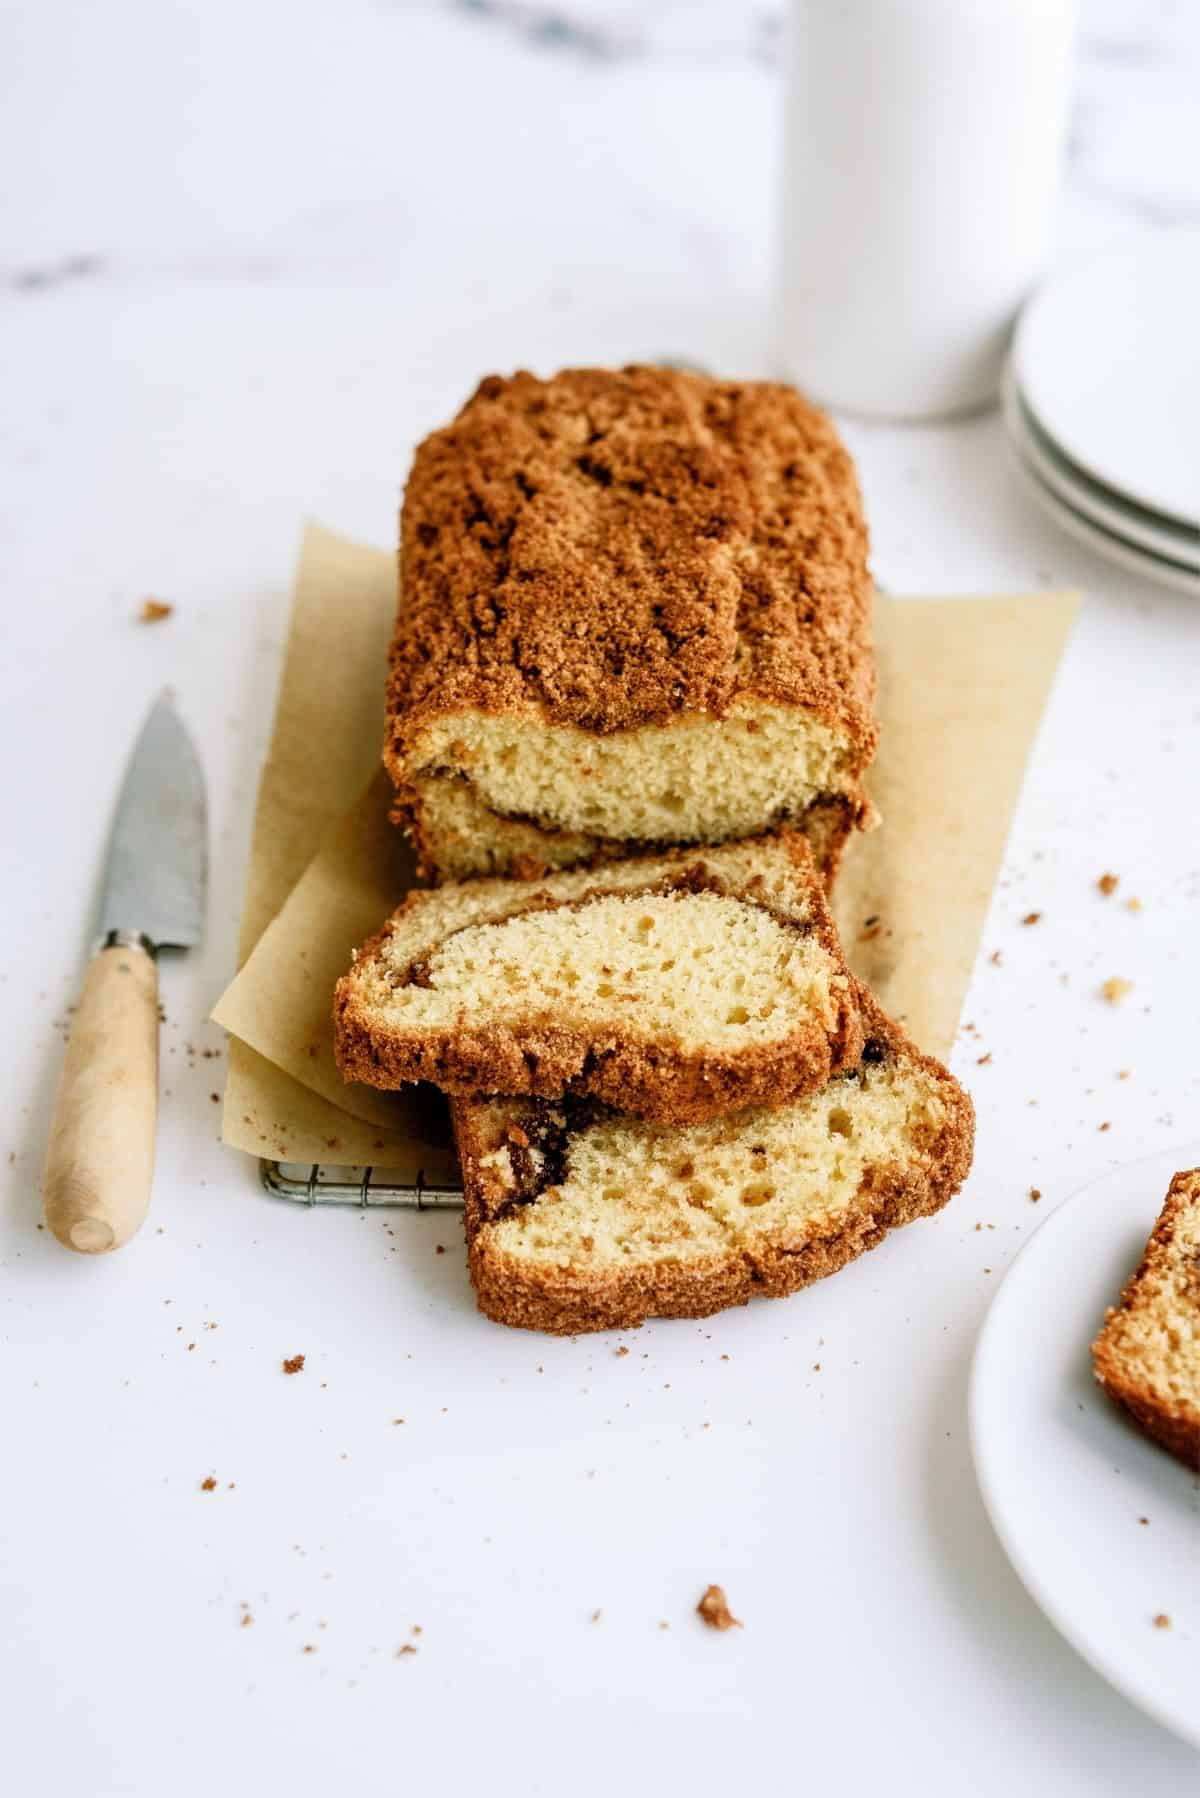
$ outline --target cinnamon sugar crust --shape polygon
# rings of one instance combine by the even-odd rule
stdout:
[[[511,1099],[455,1098],[452,1113],[463,1173],[468,1261],[480,1309],[497,1322],[557,1334],[635,1327],[650,1317],[703,1317],[756,1296],[785,1297],[836,1271],[901,1225],[939,1210],[963,1184],[971,1164],[975,1115],[969,1098],[939,1062],[921,1054],[863,990],[859,993],[869,1037],[860,1067],[837,1077],[823,1090],[774,1111],[749,1110],[694,1130],[672,1131],[605,1111]]]
[[[641,731],[632,748],[652,763],[668,727],[706,719],[753,733],[765,724],[780,731],[792,786],[763,796],[757,816],[739,815],[725,836],[766,827],[836,790],[863,823],[868,813],[859,782],[876,743],[866,534],[853,466],[828,419],[788,387],[637,366],[618,371],[576,368],[543,380],[524,372],[485,380],[454,421],[419,446],[403,507],[400,564],[402,600],[391,656],[385,761],[397,785],[400,806],[439,873],[439,832],[422,826],[422,783],[440,777],[480,781],[479,803],[500,821],[607,839],[721,840],[720,818],[702,809],[690,831],[691,791],[673,792],[679,814],[620,824],[621,793],[606,807],[604,751],[587,767],[587,742]],[[524,733],[546,732],[568,773],[548,798],[520,804],[521,783],[503,774]],[[457,724],[508,718],[519,735],[482,746]],[[756,745],[747,741],[738,754],[752,768]],[[799,742],[799,722],[813,734],[813,746]]]
[[[360,952],[334,993],[335,1054],[344,1078],[387,1089],[426,1080],[449,1092],[592,1096],[636,1115],[678,1125],[753,1104],[771,1105],[816,1088],[858,1057],[862,1044],[857,998],[806,842],[788,834],[702,852],[685,851],[554,875],[539,883],[496,880],[415,892]]]

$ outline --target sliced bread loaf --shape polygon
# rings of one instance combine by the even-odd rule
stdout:
[[[1200,1472],[1200,1168],[1176,1174],[1140,1264],[1092,1346],[1094,1370],[1105,1390],[1128,1410],[1145,1432],[1185,1462],[1193,1471]]]
[[[776,1104],[823,1086],[831,1074],[857,1060],[863,1041],[856,998],[806,841],[793,833],[555,874],[539,882],[485,880],[412,893],[339,983],[335,995],[335,1048],[344,1077],[387,1089],[423,1079],[452,1092],[594,1098],[662,1123],[693,1123],[748,1104]]]
[[[701,1317],[754,1296],[785,1296],[838,1269],[899,1225],[936,1211],[958,1190],[970,1167],[973,1138],[972,1102],[943,1067],[918,1051],[863,993],[868,1040],[859,1066],[832,1079],[824,1089],[774,1110],[753,1109],[684,1129],[665,1128],[582,1101],[457,1098],[451,1106],[463,1170],[469,1266],[481,1310],[500,1323],[564,1334],[637,1325],[652,1316]]]
[[[391,656],[385,760],[424,866],[444,879],[541,869],[663,845],[729,841],[784,824],[815,835],[831,873],[845,837],[872,816],[862,780],[877,743],[867,537],[854,467],[831,422],[789,387],[645,366],[486,378],[452,422],[419,445],[403,502],[400,563],[401,598]]]

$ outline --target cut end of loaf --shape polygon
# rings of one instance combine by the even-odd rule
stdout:
[[[390,743],[386,758],[411,814],[425,858],[442,878],[513,870],[522,855],[559,867],[622,850],[628,844],[724,843],[791,823],[803,828],[807,814],[835,811],[852,826],[867,822],[868,807],[861,786],[863,751],[844,731],[803,708],[745,704],[723,717],[682,713],[668,726],[648,725],[604,735],[515,713],[461,713],[435,719],[411,734],[404,750]]]

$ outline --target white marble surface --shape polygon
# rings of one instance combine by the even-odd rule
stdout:
[[[6,200],[0,284],[0,532],[6,844],[0,1332],[5,1449],[0,1487],[0,1667],[7,1773],[27,1797],[289,1789],[293,1794],[690,1788],[1059,1794],[1195,1793],[1197,1757],[1126,1706],[1058,1639],[1016,1583],[984,1519],[967,1456],[963,1403],[970,1348],[991,1291],[1038,1216],[1108,1166],[1196,1138],[1200,1091],[1195,1059],[1199,610],[1095,562],[1034,515],[1009,469],[995,415],[938,430],[847,425],[866,485],[879,579],[896,591],[965,591],[1077,582],[1089,596],[1035,753],[955,1057],[980,1109],[977,1171],[955,1207],[803,1298],[699,1325],[647,1327],[619,1360],[610,1340],[561,1345],[494,1330],[473,1316],[453,1220],[295,1213],[256,1196],[252,1171],[214,1141],[221,1040],[204,1016],[230,970],[252,805],[282,641],[292,558],[304,514],[387,543],[410,446],[489,368],[680,353],[741,373],[764,370],[778,18],[754,6],[279,4],[24,1],[0,14]],[[75,1262],[37,1230],[36,1186],[65,1014],[79,976],[112,794],[141,713],[167,682],[203,746],[212,804],[211,930],[203,951],[167,965],[160,1169],[150,1229],[119,1258]],[[1139,229],[1200,219],[1195,8],[1086,4],[1059,254]],[[747,1629],[726,1638],[703,1633],[689,1609],[708,1579],[724,1581]],[[1131,1632],[1164,1607],[1200,1630],[1194,1595],[1149,1593]],[[166,625],[132,622],[148,592],[177,606]],[[1109,973],[1136,983],[1119,1012],[1095,998]],[[1121,897],[1103,902],[1092,883],[1108,867],[1122,875]]]

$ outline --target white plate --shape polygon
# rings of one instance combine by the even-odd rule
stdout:
[[[969,1399],[972,1452],[988,1515],[1022,1582],[1053,1623],[1094,1668],[1149,1715],[1200,1747],[1200,1481],[1180,1462],[1144,1438],[1094,1382],[1088,1350],[1106,1311],[1136,1265],[1175,1171],[1200,1164],[1200,1142],[1112,1171],[1064,1203],[1036,1233],[1014,1263],[991,1306],[976,1348]],[[1158,1613],[1170,1616],[1171,1628],[1155,1627]]]
[[[1183,525],[1200,525],[1200,354],[1197,349],[1200,314],[1200,231],[1150,233],[1051,279],[1024,309],[1014,341],[1013,364],[1019,388],[1037,423],[1069,459],[1111,489]]]
[[[1030,472],[1067,505],[1106,532],[1151,555],[1163,558],[1200,574],[1200,529],[1173,525],[1158,515],[1122,500],[1065,459],[1032,418],[1017,385],[1010,362],[1002,387],[1003,416],[1010,440]]]
[[[1194,596],[1200,594],[1200,573],[1149,552],[1107,530],[1082,514],[1050,490],[1013,443],[1015,463],[1030,494],[1057,525],[1098,554],[1142,577]]]

